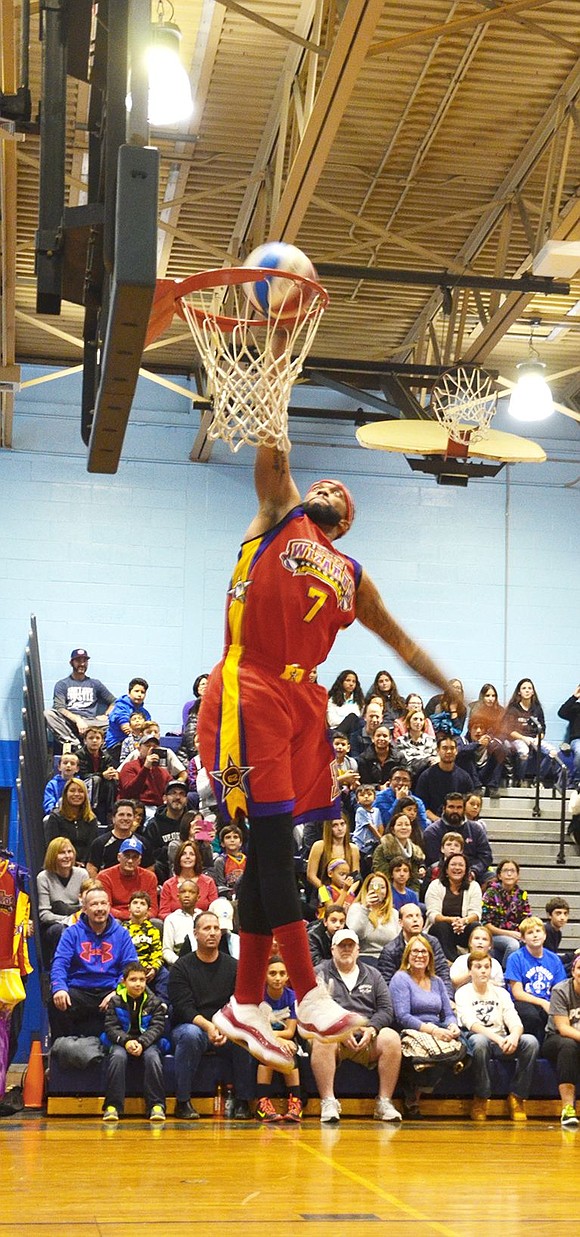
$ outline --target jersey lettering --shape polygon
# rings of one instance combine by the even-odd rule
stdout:
[[[308,597],[315,598],[314,603],[310,608],[305,616],[303,621],[308,623],[312,621],[315,616],[322,607],[327,599],[328,594],[314,587],[310,587],[308,590]]]
[[[285,569],[293,575],[309,575],[327,584],[335,593],[339,610],[348,611],[353,607],[355,591],[354,583],[345,560],[319,543],[306,539],[289,539],[285,551],[281,553],[280,559]]]

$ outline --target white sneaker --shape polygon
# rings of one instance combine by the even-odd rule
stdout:
[[[314,1039],[324,1042],[340,1041],[345,1039],[353,1032],[366,1024],[366,1019],[360,1014],[345,1009],[331,997],[329,989],[323,981],[319,980],[316,987],[310,990],[296,1006],[298,1033],[307,1039]]]
[[[402,1121],[401,1113],[394,1106],[389,1098],[383,1097],[377,1097],[374,1113],[374,1119],[384,1121]]]
[[[340,1121],[341,1107],[340,1103],[333,1097],[321,1099],[321,1107],[320,1122],[323,1124],[335,1124]]]
[[[227,1038],[243,1045],[259,1062],[280,1072],[291,1072],[294,1067],[293,1054],[285,1049],[273,1031],[269,1020],[258,1005],[250,1004],[239,1004],[233,995],[227,1004],[214,1014],[212,1021]]]

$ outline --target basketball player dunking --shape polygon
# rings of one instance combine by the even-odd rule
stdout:
[[[243,1044],[264,1064],[283,1070],[292,1068],[291,1050],[275,1036],[260,1005],[274,933],[297,996],[298,1027],[303,1036],[328,1040],[346,1039],[364,1020],[339,1006],[315,979],[294,873],[293,826],[302,819],[329,819],[338,814],[332,750],[326,731],[327,691],[309,679],[309,673],[326,659],[340,630],[357,619],[394,649],[410,667],[441,689],[448,685],[445,677],[427,654],[416,645],[388,613],[373,582],[355,561],[337,551],[332,544],[347,532],[355,515],[352,497],[341,481],[323,480],[313,484],[302,502],[285,454],[273,448],[259,446],[254,470],[259,509],[246,534],[228,592],[224,658],[211,673],[200,711],[198,732],[202,762],[212,774],[220,811],[227,817],[248,816],[250,825],[247,864],[239,889],[240,953],[234,997],[213,1018],[224,1035]]]

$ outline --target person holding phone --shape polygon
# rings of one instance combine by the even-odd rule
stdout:
[[[159,756],[158,737],[154,732],[146,731],[139,741],[138,754],[135,759],[130,759],[122,765],[119,771],[119,792],[122,797],[140,800],[145,806],[148,821],[154,814],[156,809],[162,806],[167,786],[172,779],[168,769],[162,767]]]

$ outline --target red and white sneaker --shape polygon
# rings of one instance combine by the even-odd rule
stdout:
[[[310,990],[296,1006],[298,1032],[305,1038],[318,1040],[322,1042],[336,1042],[346,1039],[354,1031],[367,1024],[363,1015],[345,1009],[333,999],[327,986],[319,980],[316,987]]]
[[[292,1051],[285,1048],[273,1031],[268,1018],[260,1006],[252,1004],[240,1004],[233,995],[229,1002],[214,1014],[212,1021],[227,1038],[243,1045],[261,1063],[283,1073],[292,1071],[294,1067],[294,1060]]]

